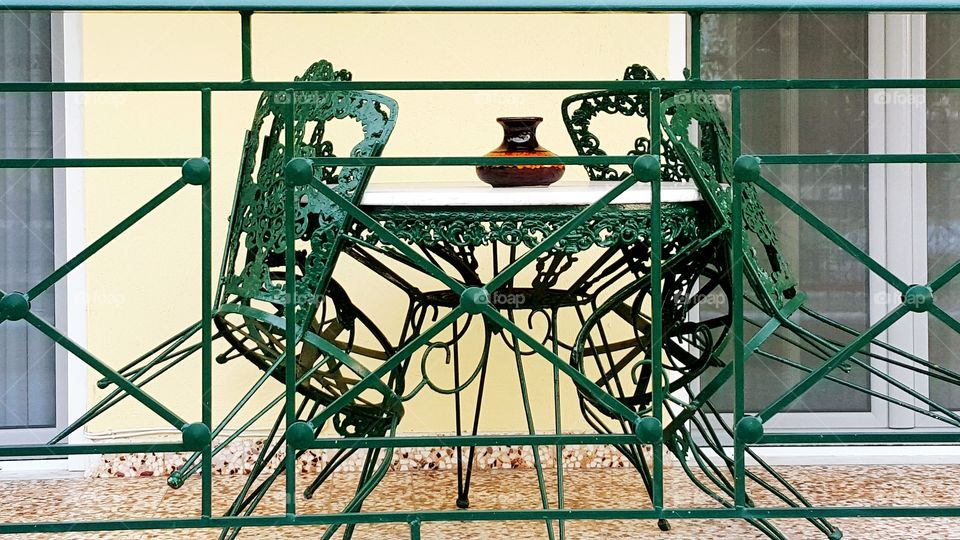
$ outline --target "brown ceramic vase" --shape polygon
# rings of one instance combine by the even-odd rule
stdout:
[[[557,155],[540,146],[536,137],[536,129],[543,119],[539,117],[503,117],[496,120],[503,127],[504,135],[501,145],[485,155],[488,157],[546,157]],[[563,164],[555,165],[520,165],[510,166],[488,165],[477,166],[477,173],[480,179],[495,187],[544,186],[550,185],[561,178],[565,169]]]

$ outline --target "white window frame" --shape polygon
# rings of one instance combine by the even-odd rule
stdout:
[[[870,189],[868,225],[872,233],[869,237],[870,255],[909,284],[928,282],[926,243],[926,164],[877,164],[869,166]],[[868,18],[868,69],[870,78],[926,78],[926,13],[869,13]],[[912,105],[927,102],[924,89],[891,91],[871,90],[868,99],[868,118],[870,134],[868,148],[869,153],[926,153],[926,109]],[[860,446],[854,447],[812,446],[760,447],[756,451],[770,464],[935,464],[960,463],[960,447],[936,445],[908,446]],[[782,413],[766,427],[768,431],[817,431],[810,421],[815,415],[828,418],[830,431],[884,431],[918,429],[925,431],[957,431],[924,415],[890,405],[882,399],[872,398],[871,413]],[[880,335],[880,339],[925,358],[928,353],[928,315],[910,313],[902,322]],[[685,14],[670,15],[670,79],[682,79],[683,69],[689,65],[690,18]],[[869,319],[872,325],[899,303],[900,293],[872,273],[868,284],[872,299]],[[895,366],[886,373],[906,382],[923,395],[929,395],[929,378]],[[870,386],[882,392],[888,391],[888,385],[874,375]],[[909,258],[888,259],[887,253],[911,253]],[[907,182],[887,181],[905,177]],[[899,394],[904,401],[912,401]]]
[[[922,164],[878,164],[869,166],[868,217],[870,255],[907,283],[926,283],[926,166]],[[894,78],[924,78],[926,74],[925,58],[926,38],[924,13],[869,13],[868,18],[868,75],[871,79]],[[868,153],[926,153],[926,111],[915,103],[924,103],[924,90],[877,90],[868,92]],[[799,412],[780,413],[765,426],[769,432],[829,430],[833,432],[921,428],[952,430],[921,414],[891,405],[883,399],[873,397],[870,412],[803,413]],[[914,351],[923,358],[927,353],[928,326],[926,314],[910,314],[878,337],[898,347]],[[670,78],[682,79],[682,71],[689,63],[689,20],[686,14],[671,15]],[[869,318],[871,324],[878,321],[900,302],[900,293],[877,276],[870,273],[869,288],[871,298]],[[925,395],[928,390],[928,378],[902,368],[884,365],[885,373],[907,383]],[[876,376],[871,376],[871,387],[909,403],[914,402]],[[911,253],[911,257],[887,257],[887,253]],[[883,452],[867,453],[871,455],[887,455]],[[933,449],[938,458],[943,452]]]

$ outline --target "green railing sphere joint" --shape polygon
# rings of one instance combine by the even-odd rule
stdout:
[[[181,169],[181,176],[184,182],[191,185],[205,185],[211,179],[211,169],[209,159],[205,158],[192,158],[185,161]]]
[[[15,321],[23,319],[29,313],[30,307],[30,301],[26,294],[18,292],[11,292],[4,295],[0,300],[0,321],[7,320]]]
[[[934,304],[934,293],[930,286],[916,284],[910,286],[906,291],[902,297],[903,302],[911,311],[919,313],[929,311]]]
[[[181,428],[183,442],[186,447],[191,450],[200,450],[209,445],[212,439],[211,431],[209,427],[202,423],[198,422],[186,424]]]
[[[467,313],[475,315],[481,313],[490,303],[490,295],[488,291],[481,287],[469,287],[463,291],[460,297],[460,305]]]
[[[659,156],[649,154],[645,154],[637,158],[632,165],[632,170],[634,175],[639,181],[648,182],[652,182],[658,180],[661,172]]]
[[[662,424],[660,420],[652,416],[648,416],[637,419],[635,426],[635,431],[638,439],[644,444],[655,444],[661,442],[663,438]]]
[[[754,444],[760,441],[764,433],[763,423],[760,418],[753,416],[746,416],[736,423],[735,434],[737,439],[747,444]]]
[[[754,156],[746,155],[742,155],[735,160],[734,167],[734,177],[736,181],[751,183],[757,181],[760,177],[760,159]]]
[[[295,157],[288,161],[284,170],[285,180],[289,186],[304,186],[310,183],[314,175],[313,163],[309,159],[301,157]]]
[[[307,448],[309,444],[315,441],[314,429],[311,424],[305,421],[298,421],[291,424],[286,431],[286,437],[288,441],[293,447],[298,449]]]

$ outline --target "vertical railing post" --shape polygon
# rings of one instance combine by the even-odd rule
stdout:
[[[241,81],[253,81],[252,72],[252,11],[240,11],[241,23]]]
[[[657,421],[657,427],[662,430],[663,399],[662,330],[663,303],[662,294],[662,226],[660,170],[661,137],[660,114],[661,92],[659,88],[653,88],[649,95],[650,102],[649,113],[650,154],[656,158],[657,172],[651,179],[651,275],[651,357],[653,416]],[[661,434],[653,444],[653,506],[660,511],[663,507],[663,446]]]
[[[211,187],[212,177],[208,179],[201,187],[201,294],[202,310],[201,329],[202,349],[201,367],[202,421],[212,432],[212,277]],[[211,444],[205,445],[202,451],[202,517],[210,517],[212,510],[212,440]],[[211,158],[211,90],[207,87],[201,91],[201,137],[202,157],[210,162]]]
[[[689,50],[690,52],[690,77],[693,81],[701,79],[701,65],[702,43],[702,12],[694,11],[689,13],[691,26]]]
[[[557,483],[557,508],[561,510],[565,507],[564,484],[563,457],[563,445],[559,442],[555,448],[556,455],[555,460]],[[555,431],[557,435],[562,435],[560,382],[560,375],[559,366],[553,365],[553,383],[554,401]],[[559,354],[559,343],[557,319],[554,315],[551,319],[551,334],[552,350],[555,354]],[[562,540],[566,539],[565,530],[565,521],[562,519],[558,519],[558,528],[559,538]]]
[[[296,421],[295,403],[296,391],[296,362],[294,357],[297,339],[296,299],[295,220],[295,190],[290,168],[286,167],[285,172],[284,206],[285,272],[285,347],[283,359],[285,374],[285,398],[284,407],[287,429]],[[285,142],[283,154],[287,164],[291,164],[298,153],[295,138],[295,95],[293,89],[289,89],[275,97],[285,96],[284,119]],[[296,514],[295,484],[296,478],[296,449],[287,438],[285,455],[286,475],[286,514]]]
[[[733,326],[732,330],[734,347],[734,425],[738,426],[744,416],[745,392],[744,356],[743,251],[742,183],[736,172],[732,187],[731,230],[731,265]],[[735,506],[744,507],[746,503],[745,474],[745,444],[739,433],[735,432],[734,443],[734,462]],[[732,104],[731,112],[732,124],[732,153],[738,160],[742,150],[741,137],[741,93],[739,87],[734,87],[731,92]]]

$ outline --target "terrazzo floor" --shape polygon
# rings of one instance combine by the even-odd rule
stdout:
[[[199,481],[191,481],[178,491],[168,488],[162,478],[66,478],[37,480],[0,480],[0,521],[96,520],[196,516],[199,502]],[[844,505],[960,505],[960,466],[792,466],[777,469],[815,504]],[[567,539],[651,539],[678,540],[763,538],[747,524],[737,521],[673,520],[671,532],[661,533],[653,522],[567,522]],[[390,472],[365,505],[365,510],[452,509],[457,480],[453,471],[433,472]],[[565,470],[566,506],[573,508],[647,507],[647,502],[638,474],[623,469]],[[834,519],[846,539],[960,539],[960,519]],[[530,470],[478,470],[472,489],[473,508],[537,508],[539,501],[535,474]],[[504,524],[482,523],[424,523],[422,533],[423,539],[546,539],[545,524],[538,522]],[[90,539],[149,540],[217,537],[216,531],[176,530],[168,531],[129,531],[102,533],[34,534],[16,536],[25,539]],[[313,499],[298,501],[303,512],[332,512],[345,502],[357,476],[351,473],[336,473]],[[708,497],[694,488],[676,465],[665,472],[666,506],[717,506]],[[274,539],[319,539],[321,527],[245,528],[238,538]],[[214,476],[214,509],[223,512],[244,480],[243,476]],[[406,526],[361,525],[353,538],[362,539],[409,538]],[[806,521],[780,520],[776,523],[789,539],[824,538]],[[258,513],[282,513],[283,504],[282,482],[266,496]],[[555,504],[555,481],[548,476],[551,504]],[[774,504],[772,498],[751,491],[764,504]]]

